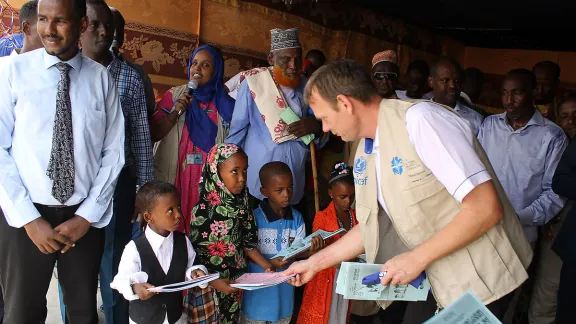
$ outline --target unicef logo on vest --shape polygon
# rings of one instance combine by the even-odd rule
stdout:
[[[359,175],[363,173],[365,171],[366,167],[366,161],[364,157],[357,158],[354,164],[354,172]]]
[[[366,185],[367,180],[367,176],[362,178],[361,175],[365,172],[366,168],[366,160],[364,157],[360,157],[355,161],[354,166],[354,181],[356,185]]]
[[[391,164],[392,170],[394,175],[401,175],[403,172],[403,160],[397,156],[392,159]]]

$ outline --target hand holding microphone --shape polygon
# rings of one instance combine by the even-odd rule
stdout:
[[[196,80],[190,80],[187,86],[186,92],[181,96],[177,100],[175,104],[175,109],[178,113],[178,117],[180,117],[188,108],[193,98],[192,96],[194,91],[198,86],[198,81]]]

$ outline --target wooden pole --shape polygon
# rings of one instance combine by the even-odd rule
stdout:
[[[313,140],[310,144],[310,148],[311,160],[313,177],[314,191],[315,208],[315,212],[318,212],[320,209],[319,195],[318,182],[318,173],[317,168],[316,153],[316,149],[314,141]]]

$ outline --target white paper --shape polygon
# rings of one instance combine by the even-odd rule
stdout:
[[[238,278],[235,283],[230,285],[232,287],[244,290],[253,290],[266,288],[281,284],[295,277],[295,275],[288,276],[284,277],[279,275],[279,273],[247,273]]]
[[[151,288],[148,289],[148,291],[157,293],[170,292],[180,291],[199,286],[206,284],[220,277],[218,273],[204,276],[190,280],[182,282]]]

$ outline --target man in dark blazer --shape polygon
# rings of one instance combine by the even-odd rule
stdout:
[[[556,324],[574,323],[573,307],[576,305],[576,208],[572,208],[567,216],[561,229],[552,247],[553,251],[560,257],[563,263],[561,271],[556,318]],[[553,191],[561,196],[572,200],[576,200],[576,142],[573,136],[571,143],[565,151],[558,165],[553,179],[552,186]],[[566,118],[567,125],[560,125],[572,131],[576,128],[576,114],[570,114]],[[564,105],[569,101],[576,107],[576,99],[565,100]]]

